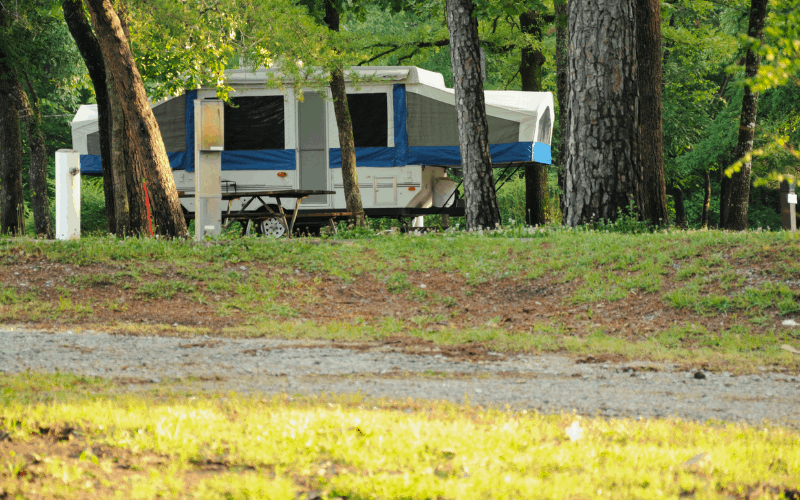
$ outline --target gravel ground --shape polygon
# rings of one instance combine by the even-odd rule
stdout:
[[[373,397],[397,399],[416,398],[464,403],[466,397],[473,404],[539,411],[543,413],[573,412],[589,416],[646,418],[671,416],[694,421],[719,420],[757,424],[767,421],[800,428],[800,377],[765,372],[758,375],[733,376],[729,373],[686,372],[676,370],[672,365],[642,362],[586,364],[564,356],[495,355],[496,361],[459,361],[439,355],[410,355],[392,351],[391,345],[376,344],[354,348],[334,347],[328,342],[299,342],[267,339],[191,338],[123,336],[100,333],[51,333],[0,327],[0,372],[15,373],[27,370],[42,372],[67,372],[129,381],[136,388],[195,377],[192,386],[209,390],[267,394],[284,393],[309,395],[323,392],[360,393]]]

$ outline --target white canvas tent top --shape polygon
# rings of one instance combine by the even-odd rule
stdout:
[[[71,123],[73,144],[73,149],[85,154],[95,154],[99,155],[99,141],[97,151],[89,152],[88,143],[88,136],[93,133],[96,133],[98,129],[98,115],[97,104],[91,105],[81,105]]]
[[[346,75],[349,80],[348,93],[356,143],[357,167],[390,168],[411,165],[460,167],[454,91],[446,87],[441,74],[410,66],[398,67],[353,67]],[[313,157],[330,169],[340,169],[338,132],[331,107],[323,104],[319,116],[325,122],[320,130],[314,131],[309,117],[304,119],[293,89],[267,89],[264,82],[278,75],[274,70],[231,70],[226,72],[227,84],[235,90],[231,94],[235,107],[226,107],[223,171],[300,170],[301,156]],[[494,166],[520,162],[551,163],[550,142],[554,118],[552,94],[548,92],[486,91],[485,96],[492,158]],[[196,89],[156,104],[153,109],[161,131],[173,170],[194,171],[193,100],[215,98],[214,89]],[[72,120],[73,148],[82,153],[81,168],[85,174],[101,174],[96,105],[83,105]],[[326,141],[318,145],[303,144],[305,133],[323,133]],[[314,89],[304,89],[306,98],[314,93]],[[324,152],[324,161],[312,151]]]

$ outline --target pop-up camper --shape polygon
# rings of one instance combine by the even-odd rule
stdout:
[[[415,67],[356,67],[350,71],[358,76],[359,84],[348,83],[347,90],[356,146],[357,172],[366,216],[417,216],[444,211],[455,215],[464,212],[454,201],[455,182],[447,176],[447,168],[461,167],[453,89],[446,89],[442,75]],[[314,196],[302,202],[303,211],[345,211],[338,132],[329,90],[326,98],[309,88],[300,102],[292,89],[266,89],[267,71],[234,70],[227,72],[233,106],[224,107],[224,151],[221,156],[222,192],[265,191],[284,189],[330,190],[336,194]],[[553,97],[549,92],[485,91],[492,161],[495,168],[532,162],[551,164],[551,136],[553,120]],[[178,191],[194,192],[194,100],[216,99],[215,89],[197,89],[155,104],[153,110],[160,128]],[[96,105],[83,105],[72,122],[73,148],[81,153],[82,174],[101,174]],[[181,201],[187,212],[194,212],[194,198],[186,197]]]

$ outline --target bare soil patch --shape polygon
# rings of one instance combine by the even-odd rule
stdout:
[[[67,265],[32,256],[13,264],[0,266],[0,282],[30,302],[0,304],[0,322],[47,329],[91,329],[136,335],[136,325],[144,325],[143,334],[194,335],[197,331],[214,334],[236,335],[237,328],[254,322],[259,316],[281,321],[312,321],[318,324],[334,322],[377,326],[389,320],[426,331],[471,329],[486,326],[500,328],[512,334],[531,335],[543,329],[582,339],[596,330],[630,341],[640,341],[677,325],[692,325],[711,334],[744,324],[753,335],[766,334],[780,322],[778,311],[770,311],[775,320],[753,325],[744,315],[702,314],[669,306],[663,296],[675,287],[674,274],[664,277],[660,291],[651,294],[636,290],[620,300],[575,305],[572,298],[585,281],[580,277],[565,282],[550,274],[531,280],[508,276],[471,285],[461,274],[436,271],[407,273],[407,283],[402,290],[391,289],[384,278],[364,273],[351,282],[329,275],[275,267],[263,262],[226,264],[223,273],[238,273],[241,286],[259,277],[272,279],[281,288],[270,303],[286,306],[292,313],[286,316],[261,312],[261,303],[252,307],[234,290],[215,289],[212,279],[204,280],[202,267],[192,275],[166,261],[143,269],[131,269],[136,263]],[[382,342],[391,350],[478,360],[490,358],[489,349],[479,342],[456,345],[443,345],[400,334]],[[620,362],[619,356],[585,358],[582,362]],[[169,284],[173,291],[161,294],[151,283]],[[681,343],[688,348],[703,339],[686,336]],[[361,344],[338,342],[337,346],[359,349]],[[375,343],[362,348],[375,349]]]

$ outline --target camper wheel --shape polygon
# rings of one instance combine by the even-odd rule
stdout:
[[[252,234],[272,236],[277,238],[282,236],[285,232],[285,229],[283,225],[278,219],[270,218],[271,219],[255,220],[248,220],[246,223],[242,221],[242,236],[247,236]]]
[[[281,237],[286,231],[286,229],[283,224],[279,219],[275,218],[270,218],[262,220],[258,223],[259,230],[260,228],[259,234],[262,234],[266,236],[271,236],[277,238]]]

